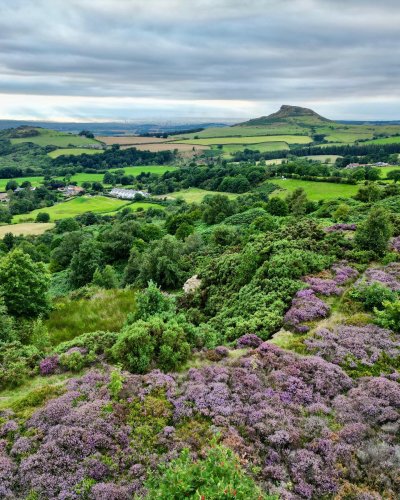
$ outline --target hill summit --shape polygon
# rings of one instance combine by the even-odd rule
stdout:
[[[264,116],[241,123],[240,126],[253,126],[273,124],[285,122],[312,125],[316,125],[322,122],[331,122],[327,118],[323,117],[311,109],[298,106],[288,105],[282,105],[278,111],[267,116]]]

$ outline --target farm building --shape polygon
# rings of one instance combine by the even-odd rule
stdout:
[[[3,192],[1,192],[0,195],[0,203],[4,203],[8,201],[8,197],[7,193]]]
[[[75,196],[80,194],[84,192],[84,189],[78,186],[70,185],[69,186],[58,188],[58,191],[62,192],[65,196]]]
[[[136,195],[140,195],[144,197],[148,197],[150,196],[148,192],[130,189],[117,188],[113,188],[110,192],[110,196],[122,199],[135,199]]]

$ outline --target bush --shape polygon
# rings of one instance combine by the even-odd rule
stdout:
[[[376,308],[381,310],[383,306],[383,302],[393,302],[398,298],[398,294],[386,287],[379,283],[375,282],[369,286],[362,286],[354,288],[349,292],[349,296],[354,300],[362,302],[364,309],[368,311],[372,311]]]
[[[44,212],[40,212],[37,214],[36,221],[38,223],[48,223],[50,220],[50,216],[48,213]]]
[[[384,328],[390,329],[398,333],[400,332],[400,301],[398,300],[393,302],[385,301],[383,303],[383,310],[381,311],[374,309],[377,317],[377,323]]]
[[[187,339],[187,333],[183,325],[178,323],[176,319],[165,321],[160,316],[153,316],[146,321],[140,320],[124,328],[118,337],[117,341],[112,349],[112,353],[115,360],[122,363],[125,368],[135,373],[143,373],[149,370],[152,364],[156,364],[161,368],[165,370],[172,370],[176,369],[187,360],[190,354],[190,346]]]
[[[229,499],[234,500],[259,500],[276,497],[265,496],[251,477],[247,476],[240,466],[237,458],[232,451],[225,447],[217,445],[209,449],[204,459],[193,460],[188,449],[184,449],[178,458],[166,465],[160,466],[159,473],[151,475],[146,484],[148,491],[146,500],[181,500],[182,498],[216,500]]]

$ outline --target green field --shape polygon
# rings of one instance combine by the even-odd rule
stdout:
[[[0,226],[0,239],[4,237],[5,234],[10,233],[16,236],[21,235],[25,236],[32,235],[36,236],[42,234],[46,231],[54,227],[54,223],[34,223],[30,223],[10,224],[11,225]]]
[[[389,144],[400,143],[400,136],[394,136],[392,137],[382,138],[370,140],[365,142],[364,144]]]
[[[353,129],[348,131],[336,131],[328,134],[325,138],[326,140],[331,142],[346,143],[353,143],[358,140],[363,139],[369,139],[373,137],[373,133],[364,131],[356,132]]]
[[[304,157],[315,161],[319,161],[323,163],[329,160],[329,163],[335,163],[336,159],[342,157],[339,155],[312,155]]]
[[[282,188],[282,191],[276,191],[271,195],[274,196],[285,197],[288,193],[293,191],[297,188],[303,188],[306,193],[308,198],[313,201],[326,200],[326,201],[341,197],[350,197],[355,195],[359,189],[358,185],[339,184],[323,182],[316,182],[293,179],[272,179],[269,181]]]
[[[44,178],[40,176],[36,176],[38,177],[24,177],[12,179],[0,179],[0,191],[1,191],[5,192],[7,183],[11,180],[15,180],[18,184],[19,185],[26,181],[31,182],[32,186],[36,187],[42,184]]]
[[[72,155],[77,156],[83,154],[89,154],[91,155],[96,154],[100,154],[104,152],[104,150],[93,149],[85,148],[61,148],[48,153],[48,155],[52,158],[56,158],[63,155]]]
[[[29,142],[34,143],[40,146],[45,146],[50,145],[57,146],[61,148],[66,148],[70,146],[84,146],[96,144],[96,145],[101,144],[97,141],[83,136],[59,132],[53,130],[38,128],[39,133],[40,135],[30,137],[14,138],[10,139],[13,145],[25,142]]]
[[[265,142],[267,143],[249,144],[230,144],[224,145],[222,150],[224,154],[230,155],[243,150],[247,149],[263,152],[287,150],[290,148],[286,142]]]
[[[205,190],[197,188],[190,188],[188,189],[174,192],[167,195],[162,195],[157,198],[180,198],[184,199],[188,203],[200,203],[206,195],[214,195],[218,194],[227,196],[231,199],[236,198],[239,194],[218,192]]]
[[[59,203],[51,207],[43,208],[35,210],[27,214],[20,214],[13,217],[13,222],[20,222],[34,220],[39,212],[44,212],[49,214],[52,221],[70,217],[74,217],[81,214],[89,211],[100,214],[112,212],[120,208],[125,205],[129,204],[129,202],[103,196],[95,196],[91,197],[87,196],[73,198],[72,200]]]
[[[166,165],[149,165],[145,166],[133,166],[121,168],[123,169],[126,175],[130,175],[137,176],[142,172],[146,173],[150,173],[158,175],[162,175],[166,172],[177,170],[178,167]],[[111,169],[110,172],[117,170],[122,170],[120,169]]]
[[[176,142],[197,145],[205,145],[246,144],[253,144],[269,142],[285,142],[289,144],[307,144],[313,141],[310,137],[302,135],[265,135],[261,136],[229,137],[196,139],[182,140]]]

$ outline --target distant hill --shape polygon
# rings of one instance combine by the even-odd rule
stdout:
[[[278,111],[269,115],[254,119],[235,125],[235,126],[250,127],[284,124],[307,126],[327,125],[334,122],[322,116],[310,109],[297,106],[287,105],[282,105]]]

